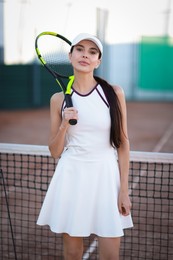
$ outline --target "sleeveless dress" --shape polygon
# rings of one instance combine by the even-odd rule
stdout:
[[[124,235],[123,229],[128,228],[133,226],[131,215],[123,216],[119,213],[117,202],[120,185],[120,176],[118,167],[116,150],[110,144],[109,138],[110,136],[110,119],[109,106],[102,89],[100,85],[96,85],[94,89],[86,95],[81,95],[73,89],[72,97],[74,106],[78,111],[78,123],[74,126],[69,126],[66,136],[66,146],[59,160],[54,174],[51,181],[42,206],[37,222],[38,225],[49,225],[51,230],[56,233],[67,233],[71,236],[80,237],[86,237],[95,234],[101,237],[119,237]]]

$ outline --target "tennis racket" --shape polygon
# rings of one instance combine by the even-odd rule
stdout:
[[[54,32],[42,32],[36,37],[35,44],[35,48],[38,58],[42,64],[52,76],[53,76],[63,92],[65,96],[65,100],[66,104],[67,107],[71,107],[73,106],[71,96],[71,88],[74,80],[74,76],[72,75],[73,71],[71,64],[69,60],[68,55],[70,50],[71,42],[63,36]],[[70,119],[69,122],[71,125],[75,125],[77,123],[77,119]]]

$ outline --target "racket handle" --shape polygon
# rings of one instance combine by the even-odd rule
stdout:
[[[70,94],[65,94],[65,99],[67,108],[68,107],[73,107],[71,96]],[[77,124],[77,120],[75,119],[70,119],[69,121],[70,125],[76,125]]]
[[[69,121],[70,125],[76,125],[77,124],[77,120],[75,119],[70,119]]]

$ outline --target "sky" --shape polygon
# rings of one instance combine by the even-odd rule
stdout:
[[[3,11],[3,18],[0,22],[3,33],[0,34],[0,45],[4,44],[5,64],[30,63],[36,58],[34,46],[35,37],[41,32],[46,31],[54,31],[63,35],[71,40],[80,32],[87,32],[92,34],[96,34],[107,44],[112,44],[132,42],[139,42],[141,36],[161,36],[167,34],[173,38],[173,19],[172,15],[173,5],[173,0],[89,0],[85,1],[79,0],[23,0],[0,0],[0,15]]]

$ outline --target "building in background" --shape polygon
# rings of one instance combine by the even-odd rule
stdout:
[[[83,2],[79,0],[67,0],[63,1],[53,0],[46,1],[40,0],[0,0],[0,68],[0,85],[1,91],[0,104],[0,108],[15,107],[19,107],[40,106],[48,104],[50,96],[53,92],[57,91],[56,86],[51,89],[50,85],[54,86],[54,82],[46,75],[46,71],[41,69],[36,60],[34,45],[35,38],[38,33],[48,30],[57,32],[64,35],[71,40],[77,34],[81,32],[88,32],[92,34],[96,34],[102,41],[104,45],[104,53],[102,65],[97,72],[98,75],[105,78],[112,84],[117,84],[123,86],[127,99],[140,100],[173,100],[173,17],[172,13],[173,5],[173,0],[100,0]]]

